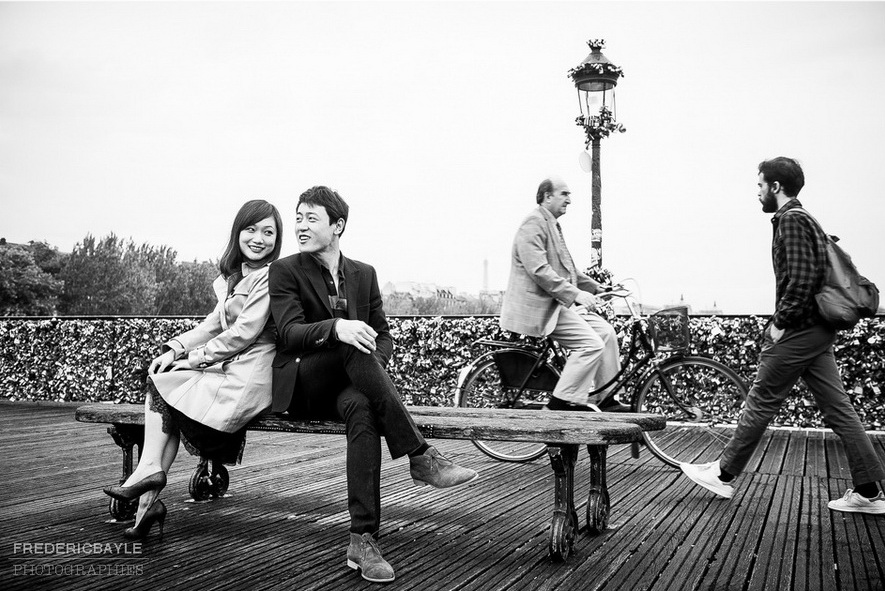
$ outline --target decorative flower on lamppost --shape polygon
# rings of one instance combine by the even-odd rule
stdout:
[[[615,121],[612,111],[606,106],[601,106],[598,115],[588,117],[580,114],[576,119],[576,124],[585,128],[586,142],[585,147],[589,147],[594,140],[599,140],[608,137],[614,133],[621,133],[627,130],[622,124]]]
[[[591,197],[592,212],[591,231],[592,265],[601,267],[602,263],[601,179],[600,164],[600,140],[613,134],[625,132],[625,127],[616,121],[615,88],[619,79],[624,75],[622,69],[611,62],[601,51],[604,46],[604,40],[599,39],[587,41],[592,51],[579,65],[568,72],[577,90],[581,113],[576,119],[576,124],[584,128],[586,139],[584,148],[591,147],[589,170],[587,170],[585,162],[587,158],[586,151],[582,155],[582,164],[588,172],[592,172]]]

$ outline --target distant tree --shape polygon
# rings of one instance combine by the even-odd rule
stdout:
[[[410,315],[417,314],[412,296],[409,294],[394,293],[389,295],[383,296],[383,306],[384,310],[387,315]]]
[[[439,295],[430,297],[418,297],[414,299],[415,314],[422,315],[461,315],[470,313],[470,307],[468,302],[462,298],[448,297],[441,297]]]
[[[437,296],[427,297],[419,296],[415,297],[408,293],[391,293],[383,297],[385,313],[392,316],[403,315],[424,315],[428,316],[445,315],[492,315],[500,313],[500,297],[481,293],[480,297],[465,295],[459,295],[455,297],[443,297]]]
[[[154,304],[153,314],[160,315],[168,315],[176,313],[173,309],[179,296],[180,286],[182,282],[180,264],[175,261],[176,252],[164,247],[164,250],[156,250],[154,260],[150,262],[153,272],[153,276],[157,289]]]
[[[59,296],[62,292],[63,283],[41,268],[36,262],[31,248],[18,245],[0,245],[0,315],[50,315],[56,312]]]
[[[126,270],[123,265],[123,242],[113,234],[98,240],[90,234],[85,237],[82,243],[76,244],[62,273],[65,282],[62,303],[62,311],[67,315],[131,314],[129,298],[125,292],[126,286]]]
[[[128,245],[123,257],[124,265],[133,273],[129,280],[130,290],[139,291],[145,296],[144,301],[135,302],[134,308],[140,310],[139,314],[160,315],[204,315],[211,311],[216,303],[216,298],[211,286],[219,271],[217,264],[209,262],[176,262],[177,252],[168,246],[153,246],[146,244],[137,247]]]
[[[434,297],[424,297],[420,296],[413,299],[415,312],[413,313],[420,315],[434,315],[443,313],[439,304],[438,298]]]
[[[98,240],[89,235],[74,247],[63,272],[65,283],[64,298],[64,313],[71,315],[102,315],[106,314],[133,315],[153,315],[158,290],[154,267],[157,260],[163,256],[149,245],[136,246],[131,240],[125,241],[112,234]]]
[[[88,234],[82,242],[77,244],[67,260],[62,272],[65,282],[62,311],[66,315],[203,315],[212,310],[216,301],[210,284],[219,273],[215,264],[209,262],[177,263],[177,252],[166,245],[156,246],[148,244],[136,245],[132,240],[123,240],[112,234],[99,240]]]
[[[131,240],[123,245],[122,264],[124,271],[123,279],[124,283],[123,290],[127,310],[126,314],[151,315],[156,315],[156,307],[157,297],[160,290],[157,280],[157,270],[162,269],[165,273],[167,264],[174,266],[175,251],[171,251],[171,261],[166,261],[168,247],[163,247],[159,249],[147,244],[136,246]]]
[[[500,297],[496,297],[482,292],[478,297],[471,296],[466,299],[464,305],[464,313],[472,315],[493,315],[500,314],[501,303],[500,302]]]
[[[216,298],[211,286],[213,281],[220,274],[216,263],[206,261],[202,262],[193,261],[176,264],[174,277],[162,283],[158,295],[157,315],[206,315],[215,308]]]
[[[67,262],[68,254],[60,253],[56,247],[51,246],[44,241],[30,241],[29,245],[36,264],[44,271],[56,278],[60,275]]]

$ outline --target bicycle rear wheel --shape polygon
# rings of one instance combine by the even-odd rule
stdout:
[[[460,406],[472,408],[510,408],[539,409],[548,401],[550,391],[560,373],[551,366],[541,363],[520,394],[520,388],[539,357],[531,352],[516,350],[506,350],[491,354],[478,362],[465,379],[460,398]],[[472,440],[477,448],[494,459],[511,462],[526,462],[534,460],[545,454],[547,445],[537,443],[483,440]]]
[[[652,453],[667,464],[676,467],[681,463],[704,463],[719,459],[734,430],[747,395],[746,383],[730,368],[714,360],[702,357],[685,357],[662,364],[642,385],[636,400],[637,412],[663,414],[667,421],[665,430],[644,432],[643,437],[647,446]]]

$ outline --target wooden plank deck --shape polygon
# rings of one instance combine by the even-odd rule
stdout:
[[[882,590],[885,579],[885,518],[830,513],[825,504],[851,486],[840,443],[831,433],[770,430],[731,501],[714,498],[644,452],[639,460],[630,458],[628,445],[610,448],[608,478],[612,503],[610,529],[595,538],[582,531],[567,563],[553,563],[547,556],[547,537],[552,507],[552,472],[546,459],[519,466],[492,461],[466,442],[434,440],[443,453],[480,471],[482,478],[459,490],[442,491],[412,486],[406,460],[385,460],[382,477],[383,521],[380,543],[398,578],[385,588],[400,590],[629,590],[738,589]],[[0,402],[0,589],[143,590],[356,590],[378,588],[344,566],[348,519],[345,501],[344,441],[342,436],[250,432],[243,465],[231,468],[231,486],[227,497],[204,503],[190,502],[186,486],[196,461],[182,449],[162,496],[170,511],[163,540],[154,531],[136,555],[23,554],[23,544],[111,544],[122,543],[123,525],[110,521],[101,487],[120,478],[121,455],[103,426],[74,421],[75,406]],[[586,451],[582,452],[575,481],[581,521],[588,482]],[[885,460],[885,437],[875,435],[877,450]]]

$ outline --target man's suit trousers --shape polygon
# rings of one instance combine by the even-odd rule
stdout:
[[[556,325],[550,336],[569,351],[568,360],[553,393],[555,397],[577,404],[596,403],[604,399],[608,392],[587,396],[591,391],[603,387],[620,371],[619,349],[615,330],[603,317],[591,312],[581,315],[571,308],[561,307]]]
[[[327,350],[321,350],[301,358],[296,388],[290,408],[290,414],[297,419],[343,419],[346,425],[347,451],[346,465],[348,489],[348,506],[351,517],[351,533],[377,533],[380,526],[381,506],[380,500],[381,436],[385,437],[392,458],[398,458],[418,449],[425,441],[403,403],[391,379],[375,355],[363,353],[350,345],[340,344]]]

